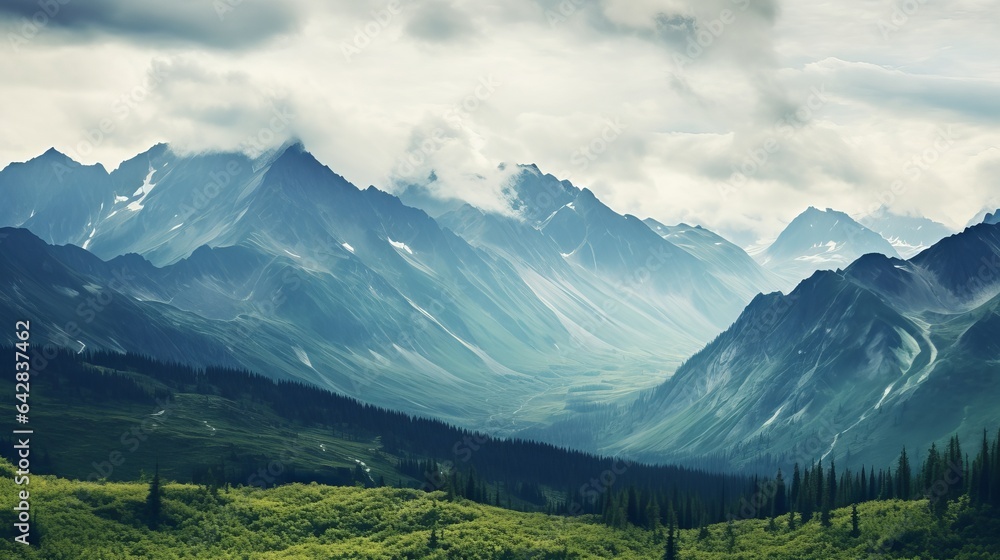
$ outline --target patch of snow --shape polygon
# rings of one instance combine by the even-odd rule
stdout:
[[[346,243],[342,243],[342,247],[352,253],[355,253],[355,249],[349,244],[345,242]]]
[[[83,249],[87,249],[89,245],[96,233],[96,226],[89,235],[87,241],[86,239],[82,246]]]
[[[295,345],[292,349],[296,356],[302,363],[308,367],[312,368],[313,367],[309,358],[305,351],[301,348]]]
[[[183,226],[185,224],[181,223],[174,226],[168,231],[173,231]]]
[[[142,186],[133,193],[132,197],[139,196],[141,197],[139,199],[127,205],[127,208],[132,211],[140,211],[143,207],[142,203],[156,185],[150,181],[155,171],[151,166]]]
[[[129,200],[129,197],[115,195],[115,202],[117,203],[124,202]]]
[[[389,243],[394,247],[400,250],[403,250],[412,255],[414,253],[405,243],[393,241],[391,238],[387,238]]]
[[[284,253],[285,252],[289,255],[295,258],[301,258],[301,256],[292,252],[287,249],[284,249]]]
[[[56,285],[53,285],[53,289],[60,293],[69,297],[75,297],[79,295],[79,292],[70,288]]]
[[[775,412],[761,427],[763,428],[768,426],[772,424],[778,417],[785,405],[781,405]]]
[[[875,406],[874,409],[878,409],[889,395],[893,387],[894,383],[886,387],[883,394],[881,398]]]

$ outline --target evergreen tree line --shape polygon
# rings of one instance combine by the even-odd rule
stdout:
[[[904,448],[894,468],[838,469],[835,463],[795,464],[789,479],[780,469],[772,479],[722,474],[697,469],[629,463],[532,441],[494,438],[433,420],[384,409],[296,381],[271,379],[248,371],[211,367],[202,369],[154,360],[137,354],[122,354],[98,350],[79,354],[61,350],[44,371],[32,378],[50,398],[99,403],[109,399],[153,405],[181,392],[214,395],[250,406],[266,407],[288,422],[327,427],[335,437],[367,442],[379,437],[384,451],[398,458],[397,472],[421,482],[409,485],[445,492],[447,496],[515,509],[535,510],[564,515],[597,514],[610,526],[691,529],[731,519],[788,517],[790,526],[817,518],[828,525],[831,510],[873,500],[929,498],[935,511],[942,514],[948,503],[968,494],[971,505],[1000,507],[1000,431],[992,441],[985,434],[973,460],[964,452],[957,436],[950,439],[943,450],[932,444],[925,461],[914,469]],[[268,457],[237,456],[236,452],[216,464],[196,466],[190,481],[216,487],[228,484],[244,484]],[[387,485],[383,479],[373,480],[359,468],[314,470],[288,465],[274,483],[315,481],[328,484]]]
[[[54,400],[98,404],[110,400],[153,406],[169,400],[176,392],[212,395],[230,400],[243,407],[268,409],[287,423],[277,427],[285,429],[298,425],[323,426],[335,437],[357,441],[380,440],[384,452],[398,458],[397,471],[419,481],[408,485],[431,490],[441,490],[454,497],[513,508],[573,515],[602,512],[604,496],[614,493],[615,489],[633,487],[644,491],[665,493],[672,488],[684,488],[694,504],[717,504],[726,499],[752,494],[756,486],[753,478],[682,467],[630,463],[537,442],[518,439],[500,439],[440,422],[378,407],[294,380],[276,380],[248,371],[217,367],[198,368],[160,361],[142,355],[95,350],[79,354],[61,350],[32,381]],[[237,453],[235,449],[226,457],[208,459],[205,465],[168,466],[172,472],[191,472],[190,481],[213,487],[244,484],[271,461],[266,450]],[[363,484],[367,486],[386,485],[384,480],[372,480],[363,472],[353,472],[349,469],[316,469],[286,464],[281,473],[273,473],[269,484],[315,481],[333,485]],[[721,520],[723,508],[695,506],[696,515],[710,522]]]

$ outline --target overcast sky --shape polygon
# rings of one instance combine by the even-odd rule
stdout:
[[[32,158],[52,146],[85,163],[102,162],[108,168],[162,140],[183,151],[255,149],[296,136],[323,162],[361,187],[371,184],[384,189],[437,172],[436,188],[489,207],[499,182],[499,162],[535,163],[543,170],[589,188],[616,210],[671,223],[682,221],[710,226],[744,244],[771,236],[807,206],[833,207],[860,217],[885,201],[897,212],[919,213],[960,229],[981,207],[1000,205],[1000,0],[791,2],[782,0],[357,0],[330,2],[239,0],[53,0],[49,2],[2,0],[0,10],[4,40],[0,48],[0,165]]]

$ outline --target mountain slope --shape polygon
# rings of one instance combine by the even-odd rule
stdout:
[[[983,224],[946,239],[907,262],[871,253],[842,271],[818,271],[788,295],[774,294],[756,297],[732,327],[688,361],[671,379],[639,400],[605,442],[606,448],[646,457],[692,458],[702,456],[726,456],[731,463],[744,464],[766,457],[779,463],[807,462],[824,456],[885,465],[898,450],[884,445],[888,441],[920,447],[955,433],[971,439],[985,427],[1000,421],[1000,411],[993,405],[1000,396],[1000,301],[1000,226]]]
[[[745,255],[740,263],[700,257],[658,236],[633,216],[619,215],[598,200],[592,192],[543,173],[534,165],[518,166],[505,190],[510,214],[487,213],[468,205],[441,215],[437,220],[474,246],[507,262],[574,336],[572,347],[559,346],[561,351],[572,354],[582,348],[606,354],[617,366],[603,368],[594,382],[567,395],[567,407],[609,401],[646,387],[670,374],[684,359],[727,326],[758,291],[774,289],[778,283]],[[761,273],[736,280],[745,272],[738,267],[747,264]]]
[[[771,245],[754,256],[761,265],[782,277],[791,285],[819,270],[829,270],[845,267],[859,257],[868,253],[877,253],[898,258],[899,254],[888,241],[878,234],[856,222],[849,215],[828,208],[824,211],[809,207],[789,224]]]
[[[700,226],[691,226],[682,223],[675,226],[667,226],[649,217],[643,222],[663,238],[686,251],[704,264],[712,275],[720,279],[731,289],[749,302],[759,293],[771,292],[782,285],[782,281],[772,273],[762,267],[747,254],[744,250],[715,233]]]
[[[889,242],[903,258],[910,258],[944,238],[955,233],[944,225],[924,217],[900,215],[892,212],[884,206],[873,213],[865,216],[859,220],[861,224],[878,233]]]

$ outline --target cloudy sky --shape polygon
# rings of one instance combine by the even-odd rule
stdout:
[[[53,146],[84,163],[102,162],[109,168],[161,140],[180,151],[255,150],[295,136],[323,162],[358,185],[386,189],[436,173],[439,192],[490,207],[500,180],[499,162],[536,163],[542,170],[588,187],[616,210],[671,223],[683,221],[708,225],[744,244],[771,237],[806,206],[833,207],[860,217],[885,202],[900,213],[919,213],[960,229],[982,207],[1000,204],[1000,0],[850,0],[830,3],[769,0],[358,0],[327,2],[243,0],[39,0],[0,1],[0,77],[0,165],[28,159]]]

